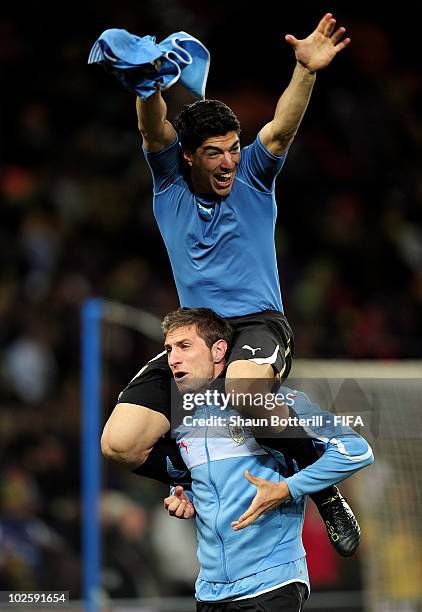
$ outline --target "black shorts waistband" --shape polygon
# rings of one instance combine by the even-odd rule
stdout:
[[[230,323],[239,323],[251,320],[264,319],[262,320],[273,318],[281,318],[287,320],[285,315],[282,311],[270,310],[261,311],[244,315],[237,317],[222,317]]]

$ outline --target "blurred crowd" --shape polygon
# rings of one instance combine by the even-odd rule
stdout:
[[[243,144],[248,144],[272,114],[276,100],[290,77],[295,58],[281,37],[288,31],[301,38],[313,29],[326,7],[308,11],[283,7],[278,21],[271,18],[272,3],[268,2],[237,30],[239,3],[148,0],[141,4],[128,1],[41,9],[31,2],[23,11],[10,5],[0,16],[0,192],[1,204],[0,245],[1,270],[0,285],[0,588],[66,588],[80,592],[79,491],[79,450],[80,306],[88,296],[102,296],[162,315],[178,306],[169,263],[151,211],[151,179],[140,149],[133,97],[99,67],[86,65],[90,46],[105,28],[120,26],[140,35],[155,34],[159,41],[173,31],[185,30],[201,39],[210,50],[212,59],[207,96],[224,100],[240,116]],[[422,185],[419,165],[422,125],[417,113],[421,96],[421,77],[412,43],[412,23],[398,35],[392,14],[369,15],[354,5],[335,14],[351,33],[352,45],[318,77],[311,104],[277,183],[279,211],[276,237],[284,305],[296,336],[296,357],[371,359],[413,359],[422,358]],[[163,564],[149,562],[159,551],[152,528],[157,498],[164,492],[158,485],[112,472],[102,505],[109,593],[142,595],[163,592]],[[103,395],[105,412],[110,410],[120,389],[159,347],[147,339],[120,329],[104,329],[104,354],[107,365]],[[188,96],[176,86],[168,92],[170,119]],[[173,578],[179,592],[188,592],[191,575],[185,581]]]

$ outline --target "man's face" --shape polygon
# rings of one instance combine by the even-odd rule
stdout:
[[[216,373],[215,352],[214,347],[210,349],[202,338],[197,333],[196,328],[193,324],[192,326],[184,326],[168,332],[165,339],[165,347],[168,357],[168,362],[173,374],[177,386],[180,392],[194,391],[204,386],[216,377]]]
[[[213,136],[208,138],[192,153],[184,151],[184,158],[191,168],[191,179],[195,192],[207,194],[214,193],[220,196],[227,196],[231,191],[234,181],[235,175],[240,159],[240,143],[238,133],[231,131],[222,136]]]

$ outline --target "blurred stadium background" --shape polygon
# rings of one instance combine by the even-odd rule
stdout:
[[[69,590],[73,600],[81,599],[80,486],[80,307],[89,296],[99,296],[139,308],[159,317],[178,305],[166,253],[151,212],[150,176],[140,151],[132,96],[100,68],[86,65],[89,48],[104,28],[117,27],[162,38],[182,28],[201,39],[212,52],[207,96],[221,98],[236,111],[241,121],[243,143],[248,143],[271,116],[276,99],[290,77],[294,61],[283,34],[306,35],[328,9],[349,30],[353,43],[318,79],[311,104],[278,182],[279,219],[276,238],[286,312],[295,331],[297,366],[300,377],[316,371],[330,378],[376,378],[368,394],[380,420],[363,433],[373,445],[378,462],[341,488],[355,506],[365,534],[358,556],[345,562],[333,554],[310,507],[305,534],[314,593],[306,609],[384,612],[416,612],[422,610],[421,509],[421,459],[420,373],[422,317],[422,189],[419,154],[422,141],[420,52],[416,53],[417,23],[403,3],[398,7],[357,2],[310,2],[292,7],[264,1],[247,8],[239,1],[146,0],[142,2],[124,1],[48,6],[31,3],[3,6],[0,16],[0,195],[1,199],[0,366],[0,590]],[[104,596],[122,603],[101,605],[103,610],[189,610],[196,571],[194,535],[190,523],[168,519],[161,508],[164,487],[104,465],[101,519],[103,540],[102,581]],[[120,389],[161,346],[146,335],[118,325],[103,325],[102,423],[110,412]],[[177,86],[168,92],[170,118],[181,103],[191,100]],[[327,371],[313,360],[331,360]],[[156,598],[177,598],[166,604]]]

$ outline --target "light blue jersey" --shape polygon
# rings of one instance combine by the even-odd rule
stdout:
[[[270,154],[257,137],[252,145],[243,148],[232,190],[226,197],[195,195],[179,169],[180,144],[178,140],[158,153],[144,152],[153,176],[154,188],[154,213],[168,252],[181,306],[186,307],[209,307],[223,317],[237,317],[266,310],[283,311],[277,266],[274,236],[277,209],[274,192],[275,178],[283,166],[286,154],[280,157]]]
[[[292,582],[302,582],[309,586],[302,535],[306,494],[321,490],[350,476],[374,461],[372,451],[365,439],[348,427],[335,427],[326,423],[317,427],[307,428],[307,433],[319,444],[323,454],[315,463],[291,475],[282,454],[258,445],[249,427],[231,426],[231,418],[240,415],[232,409],[221,411],[221,407],[203,406],[196,409],[177,429],[178,439],[181,455],[192,476],[192,500],[195,507],[198,542],[198,557],[201,568],[196,585],[196,598],[203,601],[219,601],[254,597]],[[246,469],[253,475],[275,482],[286,481],[292,498],[270,512],[259,517],[251,526],[239,531],[233,531],[231,524],[249,507],[257,489],[243,476]],[[332,415],[324,412],[303,393],[295,391],[293,409],[298,416],[313,421],[313,417],[323,418],[327,414],[330,421]],[[278,391],[285,396],[294,393],[285,386]],[[221,420],[214,426],[216,416]]]

